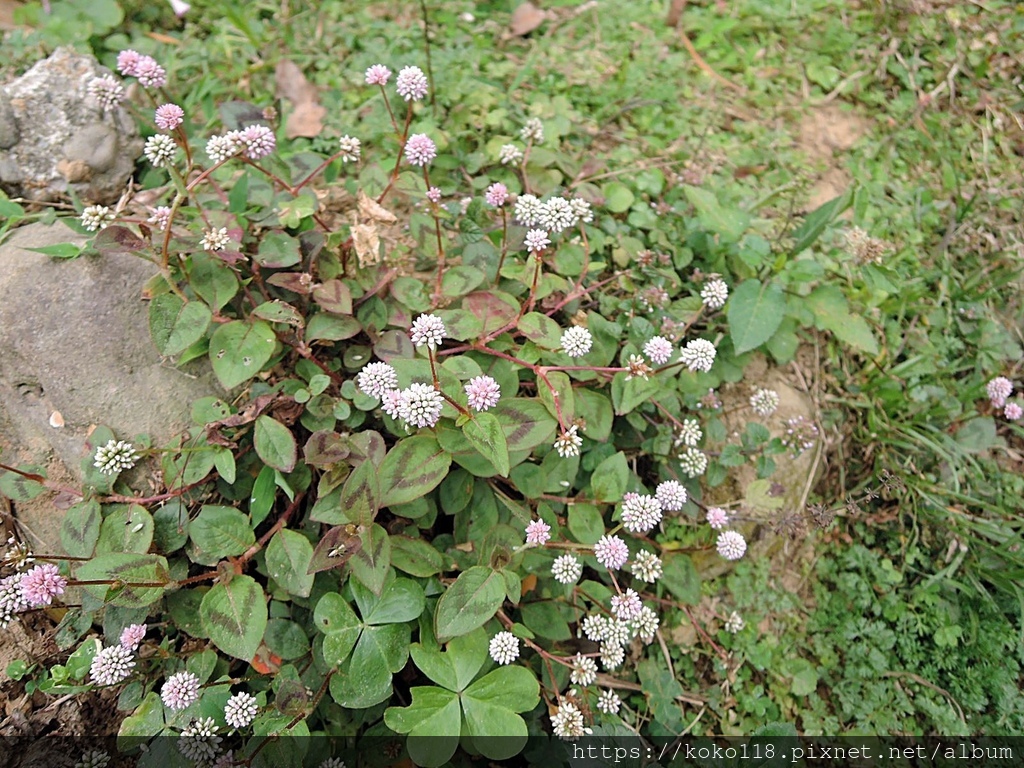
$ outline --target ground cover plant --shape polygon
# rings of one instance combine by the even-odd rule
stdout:
[[[283,8],[257,5],[191,21],[182,34],[204,49],[124,37],[150,17],[96,26],[93,48],[115,73],[92,88],[100,110],[131,104],[148,135],[138,181],[148,195],[121,209],[78,202],[80,227],[96,235],[86,248],[54,252],[62,258],[131,250],[160,272],[148,286],[151,336],[159,352],[178,363],[205,358],[230,396],[195,402],[189,438],[169,446],[96,428],[62,536],[64,553],[28,553],[11,540],[2,592],[7,620],[73,596],[57,633],[70,658],[46,670],[24,661],[8,673],[53,696],[116,689],[122,738],[174,736],[179,759],[301,763],[352,755],[353,738],[381,737],[421,765],[442,765],[461,747],[498,761],[520,753],[528,735],[634,734],[664,744],[684,733],[749,735],[775,722],[803,733],[988,733],[1020,731],[1019,409],[1013,392],[1019,371],[1019,211],[1008,204],[1020,175],[987,179],[959,159],[975,123],[928,106],[943,93],[937,70],[971,73],[959,96],[983,84],[1000,97],[1013,92],[999,45],[980,56],[971,41],[1021,25],[1019,14],[931,7],[896,14],[897,36],[877,37],[889,11],[865,8],[837,20],[824,3],[805,7],[822,46],[780,45],[795,16],[753,3],[685,16],[704,65],[746,91],[738,106],[703,111],[678,103],[677,81],[652,85],[653,53],[636,42],[652,9],[557,6],[548,36],[512,37],[496,55],[478,39],[508,22],[504,6],[429,9],[429,59],[419,13],[370,3],[349,23],[290,14],[291,34],[352,52],[343,65],[274,45]],[[860,148],[850,182],[817,208],[803,208],[810,173],[790,147],[769,157],[785,131],[748,118],[801,79],[815,99],[883,110],[893,123]],[[819,409],[810,419],[778,416],[779,394],[763,383],[764,362],[797,368]],[[1018,141],[1008,104],[994,98],[982,118],[1003,121],[984,151],[1011,157]],[[2,492],[15,499],[47,490],[36,469],[7,466]],[[814,555],[787,581],[771,547],[808,540]],[[700,98],[695,62],[682,45],[663,55]],[[318,114],[287,62],[325,88]],[[201,71],[230,58],[246,62],[229,84]],[[801,455],[814,464],[798,484],[780,471]],[[330,735],[292,750],[271,735]],[[139,471],[163,478],[158,493],[139,494]],[[11,218],[41,215],[8,200]]]

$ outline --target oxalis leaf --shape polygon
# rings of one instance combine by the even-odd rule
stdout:
[[[463,434],[472,445],[486,458],[491,462],[499,474],[503,477],[507,477],[510,470],[510,463],[507,442],[504,431],[496,416],[485,413],[478,413],[463,426]]]
[[[740,284],[735,290],[729,302],[727,317],[735,351],[738,355],[756,348],[770,339],[782,321],[785,309],[785,298],[781,289],[773,283],[762,284],[758,279],[751,279]]]
[[[459,576],[438,601],[435,613],[435,634],[440,642],[468,633],[481,626],[494,616],[504,600],[506,594],[504,580],[501,574],[491,568],[483,566],[473,566]]]
[[[270,325],[263,321],[258,320],[250,324],[240,321],[232,321],[220,326],[213,334],[210,340],[209,355],[214,372],[221,384],[227,389],[231,389],[254,377],[270,359],[275,349],[276,337]]]
[[[256,453],[267,465],[283,472],[290,472],[294,469],[297,459],[297,443],[290,430],[285,426],[269,416],[261,415],[256,420],[254,432],[254,442]]]
[[[248,661],[254,657],[262,639],[268,623],[268,613],[264,592],[253,578],[243,575],[235,575],[228,584],[219,583],[207,592],[200,605],[200,616],[203,627],[214,644],[222,651],[233,657]]]

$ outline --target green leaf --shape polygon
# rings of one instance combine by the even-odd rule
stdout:
[[[252,315],[259,318],[272,322],[289,324],[296,327],[302,327],[304,324],[304,320],[300,312],[292,305],[279,300],[275,300],[262,303],[253,310]]]
[[[605,199],[605,208],[613,213],[622,213],[628,210],[632,205],[634,201],[634,194],[627,186],[620,182],[613,181],[606,184],[601,188]]]
[[[547,377],[550,388],[545,383],[542,387],[538,381],[538,398],[543,403],[551,415],[557,417],[560,407],[563,419],[568,423],[575,418],[575,393],[568,375],[560,371],[548,373]],[[556,407],[556,395],[559,402]]]
[[[842,341],[873,356],[879,351],[877,342],[869,326],[862,317],[850,313],[846,298],[838,287],[831,285],[817,287],[804,301],[814,315],[818,327],[830,331]]]
[[[447,650],[443,653],[439,648],[429,649],[421,644],[414,644],[411,649],[411,654],[417,667],[433,681],[453,691],[461,692],[466,689],[480,670],[487,659],[489,638],[484,629],[478,628],[472,632],[453,639],[447,643]]]
[[[279,231],[271,231],[266,234],[260,244],[257,252],[254,257],[255,261],[264,267],[273,268],[283,268],[296,265],[301,261],[300,246],[297,239]]]
[[[71,259],[80,255],[84,251],[84,246],[71,243],[62,243],[36,248],[25,248],[25,250],[39,253],[60,259]]]
[[[550,349],[557,349],[561,343],[562,330],[556,322],[544,314],[537,312],[531,312],[524,315],[518,323],[518,327],[525,337],[542,347]]]
[[[804,221],[791,235],[794,244],[790,252],[790,256],[796,256],[811,246],[820,236],[827,226],[849,207],[853,199],[852,190],[848,190],[841,195],[823,204],[807,215]]]
[[[362,546],[348,561],[348,566],[354,578],[375,594],[380,595],[390,568],[391,560],[391,546],[390,539],[387,533],[380,525],[374,524],[361,534]]]
[[[523,624],[538,636],[555,641],[567,641],[573,636],[566,620],[562,615],[557,605],[552,602],[536,602],[523,605],[521,611]]]
[[[349,659],[331,680],[330,689],[332,696],[339,705],[351,709],[362,709],[371,707],[384,701],[392,695],[392,674],[401,670],[407,662],[411,635],[408,624],[391,624],[389,625],[365,627]]]
[[[254,431],[254,444],[256,452],[266,465],[285,473],[290,472],[294,469],[297,459],[297,444],[291,430],[276,420],[266,415],[261,415],[256,419]]]
[[[157,295],[151,300],[149,308],[149,326],[154,343],[161,355],[170,356],[179,354],[202,338],[211,322],[212,314],[206,304],[196,301],[186,303],[172,293]]]
[[[391,538],[392,548],[392,564],[395,568],[411,575],[423,578],[430,577],[445,570],[445,561],[441,553],[424,540],[394,534]]]
[[[629,478],[629,469],[624,452],[621,451],[605,459],[595,468],[591,478],[591,485],[595,500],[605,502],[616,502],[621,500],[626,490]]]
[[[172,584],[166,559],[161,556],[147,554],[114,553],[99,556],[78,566],[75,570],[75,579],[82,581],[104,581],[112,584],[88,585],[84,587],[92,596],[111,605],[129,608],[141,608],[151,605],[163,596],[166,588]]]
[[[599,442],[605,442],[609,438],[614,418],[613,408],[608,397],[603,394],[583,388],[575,391],[577,416],[585,421],[585,425],[581,430],[583,435],[592,440]]]
[[[268,619],[268,611],[263,590],[253,578],[243,575],[234,575],[229,583],[218,583],[206,593],[200,606],[200,617],[204,628],[213,643],[226,654],[250,662],[254,657],[266,630]]]
[[[377,469],[371,461],[364,461],[353,470],[347,479],[343,487],[341,497],[341,507],[347,519],[365,526],[369,526],[375,518],[380,505],[380,482]]]
[[[488,413],[476,413],[463,427],[463,433],[469,442],[486,458],[490,461],[500,476],[507,477],[510,470],[508,448],[505,434],[501,425],[496,416]]]
[[[745,502],[749,506],[764,510],[777,510],[782,508],[785,503],[784,497],[772,492],[772,482],[765,478],[750,481],[745,490]]]
[[[568,529],[578,543],[589,545],[596,544],[606,532],[604,521],[600,510],[597,506],[589,504],[571,504],[568,511]]]
[[[458,694],[437,687],[424,687],[411,688],[412,704],[406,708],[390,707],[384,713],[385,724],[395,732],[409,734],[407,745],[410,759],[416,764],[428,768],[437,768],[448,762],[457,749],[461,730],[461,709]]]
[[[89,558],[93,555],[100,534],[101,520],[101,510],[99,502],[94,499],[90,499],[78,503],[69,508],[62,522],[60,534],[61,543],[66,553],[73,557]]]
[[[265,520],[273,506],[277,494],[276,473],[272,467],[264,466],[260,471],[253,486],[249,501],[249,509],[253,528]]]
[[[675,698],[683,693],[682,686],[665,666],[652,658],[648,658],[636,665],[641,686],[656,720],[662,727],[675,731],[682,729],[683,719],[682,709]]]
[[[796,658],[791,660],[786,664],[785,671],[792,679],[791,693],[795,696],[805,696],[816,691],[818,680],[817,671],[811,663],[805,659]]]
[[[463,701],[471,699],[476,702],[485,703],[500,707],[512,712],[527,712],[533,710],[539,702],[539,685],[536,675],[528,668],[521,666],[503,666],[492,671],[469,686],[463,693]],[[499,732],[486,735],[503,735]]]
[[[440,598],[437,604],[435,614],[435,635],[442,642],[454,637],[466,634],[481,626],[494,616],[504,600],[506,594],[503,576],[491,568],[483,566],[473,566],[461,574]]]
[[[153,519],[145,508],[138,504],[111,506],[100,528],[100,536],[96,546],[97,555],[113,552],[130,552],[145,553],[149,551],[153,539],[154,527]]]
[[[204,251],[194,253],[191,257],[192,265],[189,276],[189,284],[195,291],[213,310],[218,311],[229,301],[233,298],[239,288],[238,280],[233,270],[221,259]]]
[[[506,436],[508,450],[512,452],[529,451],[539,445],[553,441],[557,422],[539,400],[530,398],[511,398],[500,400],[492,412],[501,424]]]
[[[434,437],[429,435],[416,435],[401,440],[387,453],[380,467],[381,507],[407,503],[421,497],[439,485],[446,475],[451,463],[451,456],[440,447]]]
[[[305,536],[295,530],[281,529],[271,540],[266,551],[266,565],[270,576],[291,594],[301,597],[308,597],[311,591],[315,575],[307,573],[313,554],[313,546]]]
[[[250,324],[240,321],[232,321],[219,326],[210,339],[209,355],[214,372],[221,384],[227,389],[231,389],[254,377],[270,359],[276,346],[276,338],[270,325],[258,319]]]
[[[255,543],[255,535],[245,514],[232,507],[213,505],[204,505],[199,514],[189,525],[189,534],[196,547],[213,558],[218,559],[240,555]]]
[[[665,555],[662,561],[663,567],[663,575],[660,582],[665,585],[676,598],[685,604],[696,605],[701,601],[701,580],[689,556],[681,553],[670,553]]]
[[[612,381],[611,394],[615,415],[625,415],[630,413],[641,404],[651,399],[660,389],[661,385],[656,378],[646,379],[639,377],[627,378],[629,374],[624,371],[617,372]]]
[[[347,601],[338,592],[328,592],[320,598],[314,610],[314,624],[318,630],[326,634],[361,626],[361,622]]]
[[[737,286],[729,302],[727,318],[736,355],[756,348],[767,341],[775,332],[782,321],[785,310],[785,298],[781,289],[773,283],[762,284],[758,279],[750,279]]]
[[[307,342],[318,340],[338,341],[348,339],[358,334],[362,329],[360,322],[354,317],[329,314],[325,312],[321,312],[309,319],[305,336]]]
[[[378,600],[363,619],[364,623],[368,625],[377,625],[407,622],[418,618],[423,611],[425,600],[423,588],[416,582],[406,578],[396,578],[385,587]]]
[[[689,186],[684,186],[684,191],[689,201],[697,209],[698,218],[704,228],[721,236],[724,241],[731,242],[738,241],[750,224],[750,215],[746,212],[737,208],[723,206],[712,192],[705,189]]]
[[[323,309],[334,314],[343,315],[350,315],[352,311],[351,291],[347,284],[336,278],[325,282],[313,289],[313,298]],[[416,282],[417,286],[421,284]]]

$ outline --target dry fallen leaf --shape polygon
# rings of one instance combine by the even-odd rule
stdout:
[[[354,247],[358,256],[360,268],[380,263],[379,238],[376,226],[372,224],[353,224],[350,229]]]
[[[397,222],[397,218],[394,214],[383,207],[360,190],[358,197],[358,206],[361,218],[376,222],[387,223],[391,224]]]
[[[546,14],[531,2],[525,2],[517,7],[513,12],[510,23],[510,30],[513,35],[523,36],[528,34],[538,28],[546,18]]]
[[[311,138],[317,136],[324,128],[322,120],[327,110],[319,104],[317,88],[305,76],[294,62],[287,60],[280,60],[275,70],[275,79],[279,95],[292,104],[293,109],[286,122],[285,131],[288,138],[304,137]]]

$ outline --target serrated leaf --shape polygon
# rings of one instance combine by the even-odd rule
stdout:
[[[256,419],[254,431],[254,444],[256,452],[266,465],[283,472],[291,472],[295,467],[297,460],[297,443],[291,431],[285,426],[269,416],[261,415]]]
[[[214,372],[221,384],[227,389],[231,389],[254,377],[270,359],[276,346],[276,337],[270,325],[258,319],[250,324],[240,321],[231,321],[218,327],[210,339],[209,355]]]
[[[794,244],[789,254],[795,256],[807,249],[817,240],[828,225],[838,217],[851,203],[853,199],[853,190],[848,190],[841,195],[821,205],[806,216],[803,222],[791,235]]]
[[[758,279],[750,279],[737,286],[729,302],[727,317],[731,336],[736,354],[740,354],[756,348],[767,341],[775,332],[782,321],[785,311],[785,298],[781,289],[773,283],[762,284]]]
[[[851,314],[846,299],[839,287],[828,285],[817,288],[804,300],[806,305],[814,315],[818,327],[832,332],[840,340],[865,352],[873,355],[878,353],[878,344],[866,321],[858,315]]]
[[[746,212],[737,208],[723,205],[713,193],[707,190],[691,186],[683,186],[687,198],[697,211],[698,217],[703,227],[708,230],[721,236],[726,241],[733,242],[738,241],[750,224],[750,215]]]
[[[243,575],[235,575],[228,584],[218,583],[206,593],[200,605],[200,617],[204,628],[213,643],[226,654],[247,661],[252,661],[262,640],[268,621],[268,611],[263,590],[253,578]]]

